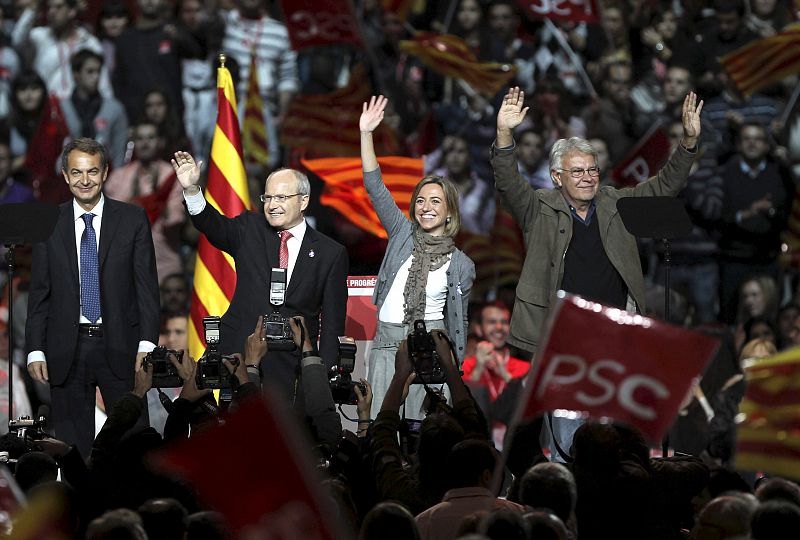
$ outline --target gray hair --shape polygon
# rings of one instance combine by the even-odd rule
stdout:
[[[550,174],[553,184],[557,185],[553,176],[552,171],[562,168],[563,160],[564,156],[575,151],[593,156],[596,164],[597,160],[597,152],[587,139],[579,137],[571,137],[567,139],[563,138],[556,141],[553,145],[549,154]]]
[[[271,178],[276,174],[283,171],[291,171],[297,181],[297,190],[299,194],[306,195],[310,195],[311,188],[310,187],[310,183],[307,176],[301,172],[297,170],[289,168],[279,168],[269,174],[265,182],[268,183]]]

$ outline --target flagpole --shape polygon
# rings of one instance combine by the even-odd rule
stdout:
[[[781,133],[785,132],[787,125],[788,121],[800,95],[800,84],[796,84],[792,94],[785,107],[779,119],[781,127]]]
[[[455,0],[450,0],[443,24],[442,33],[448,33],[450,26],[452,23],[455,16],[456,9],[457,3]]]
[[[577,55],[566,40],[559,29],[554,24],[550,19],[544,19],[545,26],[551,31],[561,47],[567,55],[573,64],[582,80],[586,86],[592,98],[596,98],[599,97],[592,84],[590,79]]]

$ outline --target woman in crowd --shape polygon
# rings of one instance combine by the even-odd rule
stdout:
[[[22,70],[12,82],[11,89],[11,113],[9,117],[10,137],[10,147],[13,158],[11,169],[13,173],[19,171],[24,167],[29,145],[40,123],[47,98],[47,90],[43,81],[34,70]]]
[[[745,333],[745,323],[752,318],[759,317],[765,319],[773,329],[777,322],[778,298],[777,285],[772,277],[764,275],[750,277],[740,285],[738,306],[737,325],[735,330],[737,351],[741,348],[747,340]]]
[[[372,417],[376,416],[394,372],[394,358],[399,342],[408,336],[415,320],[425,320],[427,329],[444,328],[453,341],[459,361],[463,359],[467,330],[467,306],[475,272],[474,263],[462,252],[455,247],[453,239],[459,231],[461,221],[456,187],[447,179],[436,176],[425,176],[417,184],[412,194],[408,219],[403,215],[383,181],[373,144],[372,133],[383,120],[387,98],[373,96],[364,106],[359,125],[361,136],[361,153],[365,187],[377,214],[390,239],[380,269],[373,299],[377,307],[378,325],[369,360],[369,381],[374,393]],[[406,418],[419,418],[424,392],[421,386],[415,386],[406,401]]]
[[[162,157],[165,161],[169,161],[176,151],[191,147],[178,113],[164,90],[160,89],[151,89],[145,96],[142,102],[142,117],[158,126],[159,132],[162,136],[164,141],[164,147],[162,153]]]

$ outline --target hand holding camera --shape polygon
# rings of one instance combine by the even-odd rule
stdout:
[[[190,356],[186,361],[181,363],[181,373],[185,376],[179,397],[188,400],[186,401],[197,402],[212,391],[208,389],[199,389],[197,385],[196,374],[197,364]],[[172,362],[177,362],[173,358]]]
[[[293,317],[289,318],[289,323],[292,334],[292,339],[295,346],[299,348],[303,352],[312,351],[315,349],[313,345],[303,317],[298,315]]]
[[[355,385],[353,389],[357,399],[357,411],[359,420],[370,420],[370,413],[373,399],[373,395],[371,386],[366,379],[362,378],[360,380],[360,385]]]
[[[132,392],[140,398],[144,398],[148,391],[152,388],[153,380],[153,369],[151,365],[143,362],[141,369],[135,372],[135,376],[134,387]]]
[[[237,353],[233,355],[233,359],[225,358],[223,362],[225,366],[231,374],[235,376],[240,385],[248,383],[249,381],[245,363],[241,359],[241,355]]]
[[[152,386],[156,388],[175,388],[180,387],[185,379],[181,373],[181,367],[183,351],[175,351],[162,346],[158,346],[146,355],[142,363],[142,367],[149,367],[152,373]]]
[[[453,358],[451,345],[448,336],[441,330],[427,331],[424,320],[415,320],[412,333],[408,337],[407,341],[408,353],[408,359],[416,376],[413,382],[421,384],[443,384],[447,378],[447,373],[444,364],[448,363],[452,365]]]
[[[263,321],[263,316],[260,315],[257,320],[256,326],[253,333],[249,335],[246,341],[246,346],[244,359],[244,363],[248,366],[258,366],[261,360],[268,350],[268,344],[266,338],[266,333]]]

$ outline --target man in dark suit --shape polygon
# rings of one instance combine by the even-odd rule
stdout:
[[[291,169],[282,169],[274,172],[266,179],[262,215],[255,212],[244,212],[235,218],[223,217],[212,205],[207,204],[199,187],[200,168],[189,153],[177,151],[172,163],[182,187],[192,221],[214,246],[230,254],[236,262],[237,285],[229,308],[222,318],[220,330],[220,349],[222,353],[244,352],[246,339],[259,315],[272,313],[275,309],[270,303],[270,282],[272,268],[286,268],[287,284],[284,303],[278,309],[283,316],[303,315],[314,344],[320,336],[320,356],[329,367],[337,360],[338,336],[343,335],[347,300],[346,279],[349,266],[348,256],[344,247],[306,224],[304,213],[309,203],[310,187],[306,175]],[[300,357],[300,352],[277,354],[273,348],[261,362],[262,375],[290,396],[294,393]],[[320,315],[322,319],[322,330],[320,335]]]
[[[95,393],[99,385],[107,411],[134,385],[134,375],[146,353],[155,347],[159,329],[159,295],[153,245],[148,218],[142,208],[103,197],[102,188],[108,172],[108,159],[104,146],[91,139],[79,138],[69,143],[62,152],[62,173],[74,198],[60,206],[60,215],[55,231],[47,241],[34,246],[26,332],[26,348],[28,352],[28,371],[35,380],[50,383],[52,420],[57,437],[77,446],[84,458],[89,455],[94,437]]]

